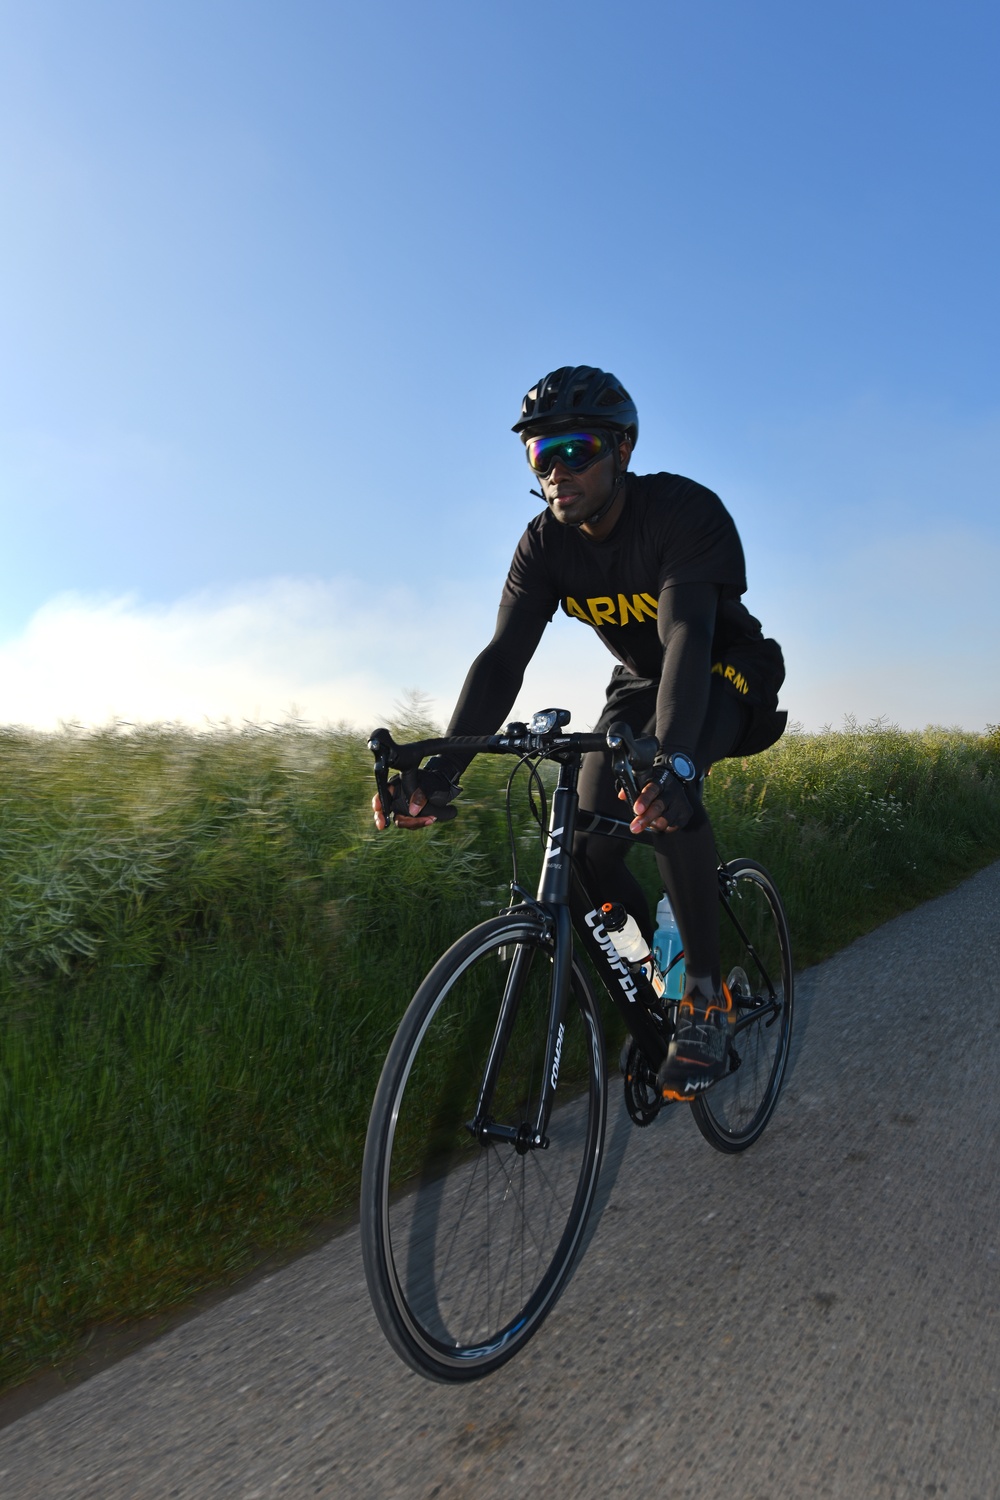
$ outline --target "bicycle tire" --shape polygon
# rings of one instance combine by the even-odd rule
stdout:
[[[722,974],[727,978],[738,1016],[730,1050],[730,1072],[694,1101],[692,1110],[697,1127],[714,1148],[726,1153],[742,1152],[760,1137],[776,1107],[788,1058],[794,1002],[794,978],[788,922],[778,890],[768,872],[754,860],[739,857],[725,867],[730,913],[721,917]]]
[[[606,1119],[606,1063],[600,1011],[585,972],[575,957],[561,1053],[557,1102],[550,1117],[547,1148],[518,1149],[509,1142],[478,1143],[466,1126],[474,1113],[514,957],[523,950],[513,1029],[502,1055],[491,1118],[516,1129],[535,1121],[548,1021],[553,945],[533,916],[507,915],[483,923],[456,942],[421,982],[390,1048],[373,1103],[365,1149],[361,1196],[362,1251],[370,1295],[383,1332],[402,1359],[424,1376],[453,1383],[489,1375],[525,1345],[552,1308],[572,1269],[592,1203],[600,1167]]]

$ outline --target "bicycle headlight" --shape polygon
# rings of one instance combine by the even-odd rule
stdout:
[[[534,734],[547,734],[558,728],[564,727],[569,723],[571,716],[570,711],[563,709],[554,708],[537,712],[533,715],[529,725],[530,732]]]

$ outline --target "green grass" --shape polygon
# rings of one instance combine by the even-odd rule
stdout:
[[[982,736],[935,729],[913,734],[877,724],[815,735],[789,734],[773,750],[747,760],[720,763],[709,779],[709,803],[721,853],[754,855],[772,871],[788,907],[797,966],[812,964],[892,916],[947,888],[1000,853],[1000,732],[993,730]]]
[[[355,1200],[368,1109],[389,1038],[419,979],[449,941],[502,904],[508,872],[501,790],[509,765],[481,760],[470,769],[460,820],[417,837],[369,830],[370,760],[360,736],[346,731],[315,734],[294,727],[203,735],[165,728],[47,736],[0,730],[0,1382],[9,1384],[65,1352],[87,1327],[168,1307],[247,1268],[261,1251],[295,1244],[309,1226]],[[709,781],[709,799],[723,854],[754,853],[773,871],[786,897],[798,963],[809,963],[1000,854],[1000,734],[906,733],[875,726],[815,736],[791,735],[762,757],[720,764]],[[532,835],[523,821],[518,836],[528,863]]]

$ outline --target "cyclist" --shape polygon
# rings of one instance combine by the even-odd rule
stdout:
[[[657,1081],[666,1098],[690,1098],[724,1071],[730,1000],[721,982],[717,906],[716,848],[701,794],[704,771],[722,757],[755,753],[779,739],[788,717],[776,708],[784,667],[779,645],[766,637],[740,600],[746,588],[744,557],[736,526],[715,493],[689,479],[666,473],[638,476],[628,469],[639,431],[635,403],[614,375],[590,366],[562,367],[545,376],[527,393],[513,431],[520,436],[546,505],[520,539],[503,589],[495,634],[469,670],[447,734],[492,735],[504,724],[521,686],[523,673],[557,607],[594,630],[617,659],[596,730],[624,720],[636,736],[655,735],[658,750],[633,808],[632,831],[657,833],[657,865],[678,921],[686,956],[686,989],[670,1050]],[[626,865],[627,841],[582,833],[573,848],[586,888],[601,900],[622,902],[651,942],[654,927],[642,889]],[[452,818],[461,775],[472,756],[438,756],[391,783],[400,826],[414,828]],[[580,805],[616,817],[619,804],[608,755],[587,754],[579,778]],[[373,804],[377,826],[386,824],[378,797]]]

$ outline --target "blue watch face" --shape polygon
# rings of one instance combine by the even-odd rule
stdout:
[[[674,753],[670,758],[669,763],[675,774],[685,781],[689,781],[695,779],[696,769],[691,759],[682,753]]]

